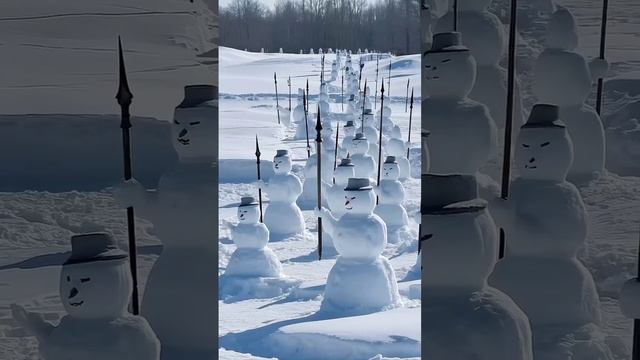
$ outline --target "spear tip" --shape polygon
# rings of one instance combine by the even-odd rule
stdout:
[[[260,157],[261,153],[259,147],[258,137],[257,134],[255,138],[256,146],[256,151],[255,153],[258,158]]]
[[[121,106],[127,106],[131,104],[133,96],[130,89],[128,82],[125,65],[121,38],[122,37],[118,36],[118,46],[119,68],[119,82],[118,91],[116,95],[116,98]]]

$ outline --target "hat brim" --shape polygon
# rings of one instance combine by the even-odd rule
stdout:
[[[124,260],[128,258],[128,254],[120,249],[113,249],[108,251],[104,252],[92,257],[86,258],[75,258],[72,256],[67,259],[62,265],[66,265],[81,264],[85,263],[107,261],[120,260]]]
[[[521,126],[521,129],[534,128],[549,128],[564,129],[567,127],[566,126],[562,121],[558,120],[551,123],[527,123]]]
[[[362,191],[371,190],[373,189],[372,186],[365,186],[367,187],[352,188],[348,188],[348,187],[343,190],[345,191]]]
[[[462,202],[451,204],[445,206],[427,207],[421,209],[421,215],[448,215],[470,213],[474,213],[479,212],[487,208],[487,202],[482,199],[474,199],[474,200]]]
[[[451,46],[439,49],[429,50],[425,51],[422,56],[429,54],[441,53],[454,52],[460,52],[471,51],[467,47],[459,45],[455,45],[457,46]]]

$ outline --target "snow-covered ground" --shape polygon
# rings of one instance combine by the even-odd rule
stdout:
[[[336,320],[323,320],[314,314],[318,309],[328,273],[336,258],[317,260],[316,243],[316,219],[311,211],[304,211],[305,222],[310,235],[269,244],[283,263],[285,275],[303,281],[299,288],[290,293],[276,298],[219,302],[220,313],[221,359],[242,359],[236,353],[249,353],[255,356],[302,360],[309,359],[367,359],[377,354],[406,358],[419,356],[419,301],[410,299],[408,290],[403,292],[406,308],[372,315]],[[236,221],[236,207],[242,195],[257,195],[257,190],[248,183],[256,180],[255,135],[259,137],[262,160],[266,163],[263,173],[269,176],[268,167],[277,149],[283,148],[291,150],[295,173],[302,177],[301,171],[307,158],[305,140],[293,141],[294,129],[284,129],[277,124],[273,73],[277,72],[281,107],[288,107],[287,77],[291,76],[293,98],[292,107],[296,105],[297,88],[305,86],[308,77],[310,90],[310,108],[313,112],[319,88],[320,55],[278,54],[251,53],[222,47],[220,51],[220,209],[220,273],[224,271],[230,255],[235,250],[224,224]],[[409,77],[416,94],[420,94],[419,55],[392,58],[391,107],[393,112],[392,119],[401,127],[403,135],[407,136],[410,114],[405,112],[406,83]],[[416,260],[415,242],[412,246],[388,246],[384,254],[390,258],[398,279],[403,279]],[[419,207],[420,183],[418,179],[409,179],[404,183],[407,194],[406,208],[410,216],[415,216]],[[414,146],[419,146],[420,112],[419,101],[413,111],[412,136]],[[375,83],[375,61],[366,63],[363,74],[373,90]],[[331,94],[331,108],[333,112],[341,113],[340,92]],[[384,72],[386,92],[389,59],[380,60],[380,83]],[[326,55],[326,77],[336,55]],[[331,84],[340,87],[341,79]],[[382,325],[396,322],[393,328]],[[417,232],[417,226],[413,220],[412,226]],[[333,122],[334,136],[337,122]]]

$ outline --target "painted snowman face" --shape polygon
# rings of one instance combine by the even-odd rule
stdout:
[[[334,172],[334,177],[337,185],[346,186],[348,179],[354,177],[355,175],[353,166],[338,166]]]
[[[126,313],[132,289],[131,277],[125,260],[106,260],[93,262],[67,265],[63,266],[61,271],[59,288],[61,301],[68,314],[73,317],[85,319],[114,318],[122,316]]]
[[[356,130],[354,126],[349,126],[347,127],[343,127],[345,136],[355,136],[355,134]]]
[[[273,164],[273,168],[275,173],[279,175],[281,175],[286,174],[290,172],[292,168],[292,164],[290,158],[287,156],[282,156],[280,157],[274,157]]]
[[[382,178],[386,180],[397,180],[399,177],[399,167],[397,163],[384,163],[382,167]]]
[[[573,161],[573,145],[565,129],[563,128],[525,128],[520,131],[517,142],[515,154],[515,160],[518,167],[520,177],[527,179],[564,181]]]
[[[392,111],[390,107],[386,106],[385,106],[382,113],[383,117],[384,117],[388,118],[391,117]]]
[[[365,114],[364,117],[364,124],[370,126],[374,126],[375,119],[373,114]]]
[[[259,218],[259,210],[258,206],[254,205],[248,206],[242,206],[238,207],[237,215],[238,217],[239,223],[244,224],[254,224],[258,222]]]
[[[357,214],[361,215],[364,214],[371,214],[375,207],[375,196],[372,190],[364,190],[362,191],[345,191],[345,208],[348,213]]]
[[[218,108],[214,106],[202,106],[200,107],[176,109],[172,126],[172,134],[173,144],[181,160],[188,160],[209,159],[214,158],[217,150],[218,142],[217,143],[218,129],[217,123],[218,115]]]
[[[352,142],[351,151],[355,154],[365,154],[368,152],[369,148],[369,144],[367,140],[359,139],[354,139]]]
[[[461,99],[465,97],[469,94],[475,83],[476,75],[476,64],[475,60],[471,55],[470,51],[453,51],[449,52],[427,53],[423,58],[424,70],[422,74],[423,89],[429,97],[444,97],[448,98]]]

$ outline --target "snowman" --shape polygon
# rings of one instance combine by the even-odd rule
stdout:
[[[408,227],[409,220],[406,211],[402,205],[405,199],[405,193],[403,185],[399,180],[400,171],[398,163],[394,156],[388,156],[382,165],[381,178],[380,183],[375,188],[375,192],[378,198],[378,204],[375,209],[374,213],[378,215],[385,222],[387,229],[387,238],[389,243],[398,243],[403,239],[403,235],[410,235],[410,231]]]
[[[499,129],[503,129],[506,121],[506,106],[508,78],[506,69],[499,64],[504,57],[507,47],[507,37],[504,30],[504,26],[499,18],[487,9],[493,0],[458,0],[458,30],[461,34],[465,44],[469,49],[477,64],[477,73],[474,85],[468,97],[486,105],[492,118]],[[523,107],[518,83],[516,82],[514,93],[514,124],[519,125],[524,123]],[[436,26],[436,32],[446,32],[452,30],[453,14],[449,13],[440,19]]]
[[[369,147],[368,154],[374,158],[377,158],[379,151],[379,133],[377,129],[375,124],[376,122],[371,108],[366,108],[364,114],[364,122],[360,122],[361,126],[358,132],[362,132],[369,141]]]
[[[539,104],[534,106],[528,121],[522,128],[516,142],[515,162],[520,176],[513,181],[509,200],[496,199],[492,204],[498,225],[505,230],[506,246],[505,257],[499,261],[490,279],[492,285],[508,294],[528,314],[534,337],[534,351],[538,357],[543,359],[560,358],[561,354],[572,354],[572,359],[611,359],[608,348],[603,342],[599,327],[600,311],[599,298],[593,278],[586,268],[577,258],[577,253],[585,244],[587,234],[588,218],[580,193],[574,185],[565,180],[572,161],[572,143],[565,126],[559,119],[559,108],[554,105]],[[549,304],[547,300],[553,298],[553,303]]]
[[[306,139],[305,114],[304,93],[304,89],[300,88],[298,90],[298,95],[296,107],[292,111],[293,124],[295,125],[296,129],[296,133],[294,137],[294,140]]]
[[[294,235],[303,234],[305,225],[301,210],[295,202],[302,192],[302,185],[298,177],[291,173],[292,165],[288,150],[277,150],[273,163],[274,175],[266,182],[259,180],[255,185],[266,192],[270,201],[264,213],[264,222],[271,234],[272,240],[280,240]]]
[[[411,166],[409,161],[406,156],[407,154],[407,145],[404,141],[397,138],[392,138],[387,141],[386,146],[386,155],[394,157],[398,165],[399,169],[399,179],[403,180],[407,179],[411,177]]]
[[[351,158],[354,165],[355,176],[362,178],[373,178],[374,174],[376,171],[376,162],[372,156],[368,154],[369,148],[369,143],[366,137],[361,133],[357,133],[352,141],[351,150],[352,151]]]
[[[433,175],[427,174],[422,177],[421,227],[422,301],[422,320],[423,358],[437,360],[472,360],[481,359],[504,360],[532,360],[531,331],[526,316],[513,300],[500,291],[487,285],[487,280],[496,262],[498,241],[495,224],[486,208],[486,202],[478,198],[478,188],[475,177],[468,175]]]
[[[430,169],[430,153],[429,149],[428,140],[430,133],[428,130],[422,130],[421,133],[421,174],[425,174],[429,173]]]
[[[145,319],[126,312],[132,293],[132,281],[127,259],[128,255],[118,248],[112,236],[106,233],[91,233],[71,237],[72,249],[71,255],[62,266],[60,274],[60,299],[67,314],[62,318],[57,326],[48,323],[41,314],[27,312],[23,307],[15,304],[11,306],[13,317],[22,327],[37,338],[41,357],[45,360],[84,360],[88,359],[103,360],[121,359],[130,360],[158,360],[160,353],[160,342]]]
[[[380,217],[373,213],[375,206],[375,196],[368,178],[350,178],[344,192],[344,207],[346,211],[338,220],[327,208],[316,209],[316,215],[322,218],[326,231],[331,234],[336,249],[339,255],[328,276],[320,312],[337,316],[345,316],[365,314],[393,308],[401,305],[395,274],[391,264],[381,254],[387,243],[386,226]]]
[[[209,283],[217,278],[218,272],[210,265],[218,262],[218,242],[216,216],[218,209],[217,173],[218,123],[217,88],[209,85],[185,86],[185,98],[176,108],[171,128],[174,148],[180,158],[175,167],[161,176],[156,191],[148,191],[134,179],[116,185],[115,199],[123,207],[134,207],[137,215],[151,221],[158,238],[162,241],[163,249],[148,277],[141,306],[141,313],[149,322],[161,341],[163,357],[167,359],[198,356],[202,358],[215,357],[218,349],[211,341],[218,331],[210,325],[217,321],[217,310],[213,305],[218,299],[217,291]],[[174,276],[177,272],[184,276]]]
[[[297,203],[300,208],[305,210],[314,209],[317,205],[317,153],[313,153],[307,160],[303,169],[304,180],[302,184],[302,192],[298,198]],[[323,146],[322,151],[322,181],[327,183],[331,183],[333,178],[333,167],[329,165],[334,163],[334,152],[332,148]],[[323,140],[323,144],[328,143]],[[323,196],[323,202],[325,200]]]
[[[332,114],[330,109],[330,105],[328,101],[329,99],[329,95],[325,92],[321,92],[318,96],[318,104],[317,104],[320,110],[321,117],[324,119],[330,119],[330,118]]]
[[[604,172],[605,156],[605,137],[601,119],[593,108],[585,103],[592,89],[592,83],[603,76],[607,72],[608,63],[602,59],[595,59],[588,64],[583,56],[575,52],[578,43],[577,28],[573,15],[565,8],[559,8],[552,16],[548,23],[546,47],[540,54],[535,64],[535,72],[533,84],[533,91],[539,102],[544,103],[554,104],[560,107],[560,116],[565,123],[573,144],[574,156],[573,163],[568,175],[569,180],[578,182],[587,181],[598,177]]]
[[[353,120],[348,120],[343,127],[343,134],[344,134],[339,150],[341,157],[345,157],[349,156],[352,152],[350,148],[351,148],[352,142],[355,137],[356,132],[356,128],[355,124]]]
[[[431,47],[433,35],[432,29],[436,20],[446,14],[449,7],[449,0],[421,0],[421,11],[420,11],[422,31],[421,35],[422,49],[427,49]]]
[[[276,255],[267,245],[269,241],[269,231],[265,225],[259,221],[260,212],[259,207],[259,203],[252,197],[249,196],[241,198],[241,202],[238,208],[237,214],[239,222],[237,225],[230,225],[231,237],[237,248],[231,256],[223,277],[261,277],[273,277],[277,278],[283,276],[282,268],[281,264]],[[222,288],[221,292],[225,292]]]
[[[496,145],[497,130],[486,106],[468,98],[476,77],[476,68],[475,61],[470,51],[462,45],[460,32],[435,34],[432,48],[423,56],[423,96],[423,127],[430,131],[429,142],[431,153],[430,162],[431,172],[435,174],[466,174],[475,175],[482,166],[486,164]],[[498,185],[490,184],[482,187],[484,198],[484,192],[492,193]]]
[[[335,61],[333,61],[331,67],[331,81],[335,81],[337,79],[338,73],[338,64],[337,60]]]
[[[383,136],[390,138],[398,138],[398,139],[402,137],[401,131],[399,126],[394,123],[391,118],[392,110],[387,104],[378,112],[377,117],[383,116],[382,117]],[[379,129],[379,123],[377,123],[375,127]]]

